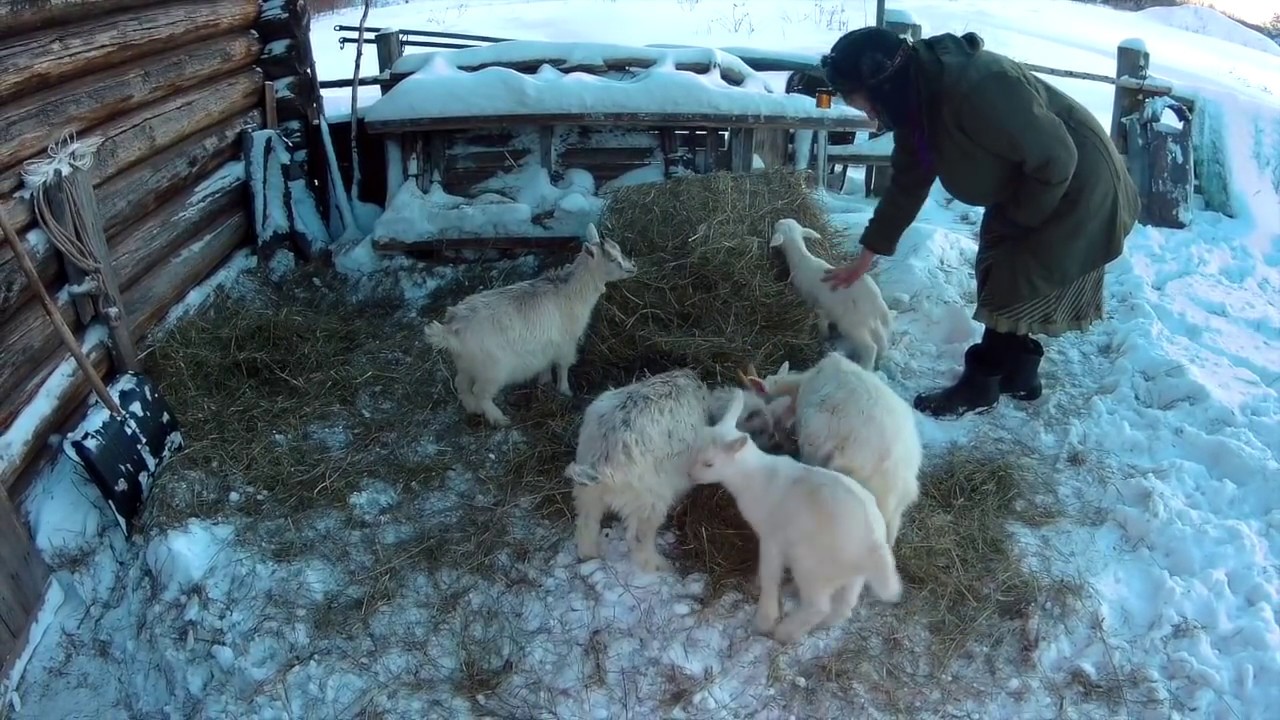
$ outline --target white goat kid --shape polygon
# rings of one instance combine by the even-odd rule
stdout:
[[[877,369],[887,355],[892,327],[892,317],[878,286],[872,278],[866,275],[847,288],[832,290],[821,278],[833,266],[811,254],[805,245],[805,239],[822,239],[820,234],[789,217],[776,221],[769,247],[781,247],[791,273],[791,282],[798,294],[815,310],[820,337],[827,338],[830,333],[829,326],[834,325],[856,355],[860,365],[867,369]]]
[[[853,613],[866,581],[883,601],[896,602],[902,595],[902,582],[886,537],[885,522],[868,490],[839,472],[802,463],[790,457],[765,453],[733,425],[744,404],[741,390],[719,424],[704,430],[692,455],[689,472],[694,484],[720,483],[733,495],[740,511],[758,536],[760,597],[755,620],[758,631],[772,635],[783,644],[798,640],[820,624],[830,626],[841,623]],[[789,566],[800,594],[800,607],[778,622],[781,606],[780,589],[783,572]]]
[[[559,393],[572,396],[567,373],[577,359],[579,345],[597,303],[609,282],[630,278],[637,272],[634,264],[613,241],[601,240],[593,223],[588,225],[586,241],[574,262],[533,279],[471,295],[446,311],[442,323],[434,320],[424,329],[428,343],[451,354],[456,370],[455,391],[467,412],[483,415],[490,424],[501,427],[511,423],[493,401],[504,387],[538,377],[540,384],[550,383],[554,366]]]
[[[655,375],[623,387],[604,391],[586,408],[579,433],[575,459],[563,472],[573,483],[578,557],[583,560],[600,556],[601,522],[608,509],[617,513],[625,523],[627,540],[635,564],[647,573],[669,569],[670,563],[657,552],[656,535],[670,508],[692,487],[688,477],[688,453],[700,430],[707,426],[709,391],[691,370],[681,369]]]
[[[922,445],[912,408],[876,374],[864,369],[839,353],[831,352],[807,371],[790,373],[788,361],[775,374],[763,379],[753,378],[749,381],[753,390],[768,397],[786,396],[793,398],[794,425],[801,461],[831,469],[854,478],[871,492],[886,523],[889,545],[894,545],[906,512],[919,498],[919,473],[923,458]]]
[[[586,408],[579,433],[575,461],[566,468],[565,476],[574,482],[577,548],[580,559],[600,557],[600,528],[604,513],[611,509],[623,519],[631,552],[639,568],[651,573],[671,567],[656,549],[656,533],[671,507],[690,489],[687,469],[688,453],[700,429],[722,417],[737,391],[733,388],[708,389],[689,368],[662,373],[601,394]],[[774,436],[773,415],[764,401],[753,396],[752,409],[738,414],[737,428],[766,442]]]

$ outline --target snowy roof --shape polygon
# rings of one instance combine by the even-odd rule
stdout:
[[[869,128],[873,126],[863,113],[838,103],[829,109],[819,109],[811,97],[774,92],[763,77],[733,54],[709,48],[661,48],[593,43],[559,43],[536,41],[511,41],[486,46],[405,56],[394,64],[393,76],[409,75],[362,113],[371,132],[403,131],[411,129],[477,126],[504,118],[532,116],[608,122],[623,114],[651,124],[697,124],[709,116],[733,118],[726,125],[789,125],[802,127]]]

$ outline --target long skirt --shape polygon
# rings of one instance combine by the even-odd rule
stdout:
[[[997,306],[988,295],[985,280],[988,275],[985,271],[993,260],[998,262],[999,253],[983,253],[980,249],[976,264],[977,293],[978,301],[973,318],[986,327],[998,332],[1025,335],[1034,334],[1056,336],[1071,331],[1084,330],[1103,317],[1104,301],[1104,279],[1105,267],[1098,268],[1065,287],[1044,296],[1008,306]]]

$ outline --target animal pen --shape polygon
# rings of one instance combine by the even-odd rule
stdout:
[[[350,87],[352,80],[317,82],[310,47],[310,18],[303,0],[59,0],[59,2],[0,2],[0,210],[74,341],[62,338],[12,247],[0,245],[0,474],[5,492],[0,501],[0,652],[7,671],[21,665],[33,617],[54,585],[16,510],[16,502],[57,451],[49,441],[70,431],[96,403],[93,378],[105,385],[142,361],[131,351],[191,290],[239,255],[287,245],[304,259],[324,260],[327,250],[305,218],[310,196],[326,221],[353,172],[342,134],[356,132],[366,190],[388,208],[407,187],[425,194],[434,188],[475,201],[489,180],[523,168],[539,167],[554,179],[585,169],[601,185],[630,174],[651,172],[653,180],[720,171],[743,173],[775,168],[812,169],[811,185],[840,191],[847,166],[876,166],[874,185],[883,190],[892,137],[855,142],[856,134],[876,131],[866,118],[837,102],[824,107],[813,59],[735,49],[550,44],[479,37],[484,44],[402,57],[410,31],[376,29],[380,74],[353,82],[381,87],[383,98],[335,125],[328,143],[320,87]],[[1137,43],[1121,46],[1115,78],[1031,66],[1037,72],[1109,82],[1117,87],[1113,138],[1126,154],[1144,192],[1143,223],[1182,227],[1193,184],[1189,122],[1170,132],[1160,121],[1165,108],[1193,109],[1189,101],[1171,102],[1173,87],[1147,74],[1149,58]],[[24,167],[61,143],[91,148],[92,160],[64,171],[86,180],[96,235],[89,258],[73,256],[50,239],[42,212],[24,188]],[[377,251],[440,257],[445,250],[491,248],[517,251],[576,248],[585,218],[527,217],[506,237],[431,236],[374,238]],[[646,69],[654,87],[686,89],[687,106],[675,112],[653,112],[654,97],[622,86]],[[555,97],[574,84],[605,89],[617,102],[592,110],[555,106]],[[290,199],[282,217],[263,207],[249,180],[266,176],[284,183]],[[761,73],[791,73],[786,93],[766,89]],[[920,26],[882,12],[884,23],[919,38]],[[81,373],[74,356],[82,349],[95,377]],[[435,34],[470,44],[475,36]],[[60,215],[56,197],[48,211]]]

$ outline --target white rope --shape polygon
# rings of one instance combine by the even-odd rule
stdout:
[[[75,172],[85,173],[94,165],[96,151],[102,140],[96,136],[79,142],[73,130],[66,130],[58,141],[49,145],[47,158],[36,158],[24,162],[22,173],[24,182],[33,193],[33,207],[37,222],[49,237],[50,241],[74,265],[84,272],[89,286],[101,294],[106,295],[106,287],[102,279],[103,264],[110,258],[99,258],[88,243],[90,219],[86,216],[87,206],[91,199],[83,196],[87,192],[93,192],[84,176],[73,178]],[[47,189],[59,176],[70,227],[64,227],[55,219],[47,197]],[[98,308],[117,306],[119,299],[114,297],[101,297]]]
[[[25,183],[29,188],[36,189],[52,181],[55,171],[60,170],[64,176],[69,175],[73,169],[88,170],[94,163],[94,153],[103,140],[95,136],[83,141],[77,141],[74,130],[65,130],[57,142],[48,145],[49,158],[32,159],[25,162],[22,174]]]

